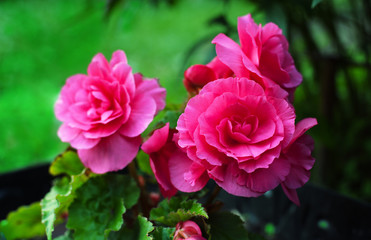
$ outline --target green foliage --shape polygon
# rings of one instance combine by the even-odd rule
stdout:
[[[49,170],[52,175],[55,176],[61,174],[73,175],[77,175],[81,173],[84,169],[84,167],[79,158],[76,152],[71,150],[68,150],[63,153],[56,157],[56,158],[51,165]]]
[[[76,198],[69,208],[69,216],[67,224],[67,228],[74,230],[74,240],[85,239],[88,235],[90,240],[101,239],[108,236],[109,232],[119,230],[123,224],[123,220],[122,216],[128,208],[131,208],[138,200],[140,192],[135,182],[128,176],[113,174],[108,174],[90,179],[76,191]]]
[[[175,226],[178,222],[182,221],[186,221],[194,217],[202,217],[209,218],[205,210],[200,203],[195,200],[191,200],[183,199],[178,197],[174,197],[169,200],[166,199],[159,203],[158,207],[151,210],[150,215],[150,219],[169,226]]]
[[[143,172],[149,175],[150,175],[154,176],[153,172],[151,168],[149,159],[149,155],[145,153],[141,150],[140,150],[137,155],[136,158],[138,165],[139,169]]]
[[[276,231],[275,227],[273,223],[267,223],[264,228],[264,231],[266,235],[271,237],[274,236],[274,235]]]
[[[181,113],[180,109],[183,105],[177,105],[173,104],[171,107],[177,109],[166,109],[160,112],[154,119],[142,135],[145,136],[149,135],[151,132],[157,129],[162,127],[167,123],[169,123],[169,127],[173,129],[176,127],[178,119]],[[167,108],[169,108],[168,105]]]
[[[66,231],[65,234],[54,239],[55,240],[73,240],[72,234],[71,231]]]
[[[165,227],[156,227],[154,231],[151,234],[153,240],[171,240],[173,239],[174,231],[175,233],[175,228]]]
[[[311,8],[315,8],[321,1],[322,3],[322,0],[312,0]]]
[[[0,240],[6,240],[5,236],[4,235],[1,231],[0,233]]]
[[[42,212],[42,223],[45,225],[47,238],[52,240],[52,234],[56,220],[63,220],[62,218],[63,214],[67,213],[67,209],[73,201],[76,195],[75,194],[76,190],[88,180],[88,176],[85,173],[85,169],[77,155],[74,151],[68,150],[57,157],[51,165],[49,170],[52,175],[67,174],[68,176],[55,180],[53,186],[41,202]]]
[[[42,221],[45,225],[46,229],[47,238],[51,239],[54,229],[54,225],[56,220],[62,220],[63,213],[66,213],[68,208],[76,196],[75,192],[82,184],[88,180],[88,177],[82,173],[76,176],[66,177],[61,179],[57,179],[54,183],[54,185],[41,202],[42,212]]]
[[[149,236],[149,234],[154,228],[151,222],[147,220],[147,218],[140,216],[139,215],[134,224],[134,225],[129,228],[126,226],[122,227],[119,231],[115,232],[111,232],[108,238],[108,240],[149,240],[153,239]]]
[[[226,240],[245,239],[249,239],[247,231],[244,226],[244,224],[240,217],[230,212],[216,212],[211,214],[208,223],[209,221],[210,227],[210,235],[209,239],[216,240]]]
[[[24,238],[30,238],[44,235],[45,231],[44,225],[41,222],[41,208],[39,202],[35,202],[29,206],[23,206],[19,208],[15,211],[10,213],[5,220],[0,222],[0,232],[2,232],[7,240],[19,239]]]

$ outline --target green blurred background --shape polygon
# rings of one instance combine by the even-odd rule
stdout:
[[[320,124],[309,132],[316,140],[315,156],[317,160],[313,172],[311,181],[362,200],[371,201],[371,90],[371,4],[369,0],[285,0],[279,1],[257,0],[163,0],[48,0],[2,0],[0,7],[0,174],[50,161],[67,146],[57,138],[56,132],[60,123],[54,118],[53,105],[67,77],[77,73],[85,73],[90,60],[96,53],[102,52],[108,59],[117,48],[124,50],[134,71],[143,73],[147,77],[156,77],[168,91],[167,103],[182,103],[187,97],[182,82],[183,71],[192,64],[206,63],[215,56],[214,46],[209,42],[222,31],[237,40],[237,18],[250,12],[257,23],[275,22],[282,28],[290,44],[290,49],[297,67],[304,77],[303,83],[297,90],[294,103],[299,120],[305,117],[316,117]]]

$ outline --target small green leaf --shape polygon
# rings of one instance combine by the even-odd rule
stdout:
[[[121,228],[118,232],[111,232],[108,238],[108,240],[149,240],[153,239],[149,236],[149,234],[154,228],[151,222],[148,221],[147,218],[140,216],[139,215],[133,226],[129,228],[125,226]]]
[[[190,218],[198,216],[208,218],[208,216],[205,210],[200,203],[195,200],[188,200],[174,197],[169,200],[166,199],[159,203],[158,207],[151,210],[150,215],[150,219],[164,224],[168,226],[175,226],[178,222],[183,221],[189,220]]]
[[[55,176],[58,175],[62,174],[73,175],[77,175],[81,173],[84,169],[84,167],[79,158],[76,152],[75,152],[71,150],[67,150],[67,151],[56,157],[56,158],[52,163],[49,170],[51,174]]]
[[[45,226],[47,238],[50,239],[48,240],[52,239],[52,233],[54,230],[54,223],[57,217],[57,214],[55,214],[56,210],[61,207],[60,204],[61,199],[60,198],[68,196],[71,191],[71,186],[69,185],[69,181],[67,177],[65,178],[59,179],[54,182],[54,186],[52,187],[50,191],[44,198],[41,202],[42,214],[42,222]]]
[[[45,226],[48,240],[52,239],[52,233],[54,230],[54,225],[56,221],[63,220],[61,216],[65,213],[75,197],[75,191],[84,183],[88,180],[88,178],[83,171],[80,175],[76,175],[62,178],[54,181],[54,185],[41,202],[42,214],[42,222]]]
[[[311,8],[313,9],[314,8],[321,2],[323,1],[321,0],[312,0]]]
[[[264,228],[264,231],[267,236],[274,236],[275,232],[275,227],[273,223],[267,223]]]
[[[174,231],[175,233],[175,228],[163,227],[156,227],[154,231],[151,234],[153,240],[171,240],[173,239]]]
[[[118,231],[121,227],[123,223],[122,215],[124,214],[127,208],[130,208],[137,203],[140,192],[134,180],[128,176],[113,174],[107,174],[90,179],[76,191],[76,198],[69,208],[69,216],[67,224],[67,228],[74,230],[74,240],[85,239],[88,235],[90,240],[102,239],[108,235],[110,231]]]
[[[65,232],[65,234],[54,239],[55,240],[73,240],[72,234],[71,231],[69,231],[69,230]]]
[[[173,129],[174,128],[176,127],[178,119],[181,114],[182,111],[178,110],[183,106],[174,106],[174,110],[172,110],[170,109],[161,111],[154,119],[147,128],[142,135],[143,137],[148,135],[154,130],[164,126],[168,121],[169,123],[169,127]]]
[[[182,112],[176,111],[166,111],[165,115],[163,120],[165,124],[166,123],[169,122],[169,127],[173,129],[174,128],[177,126],[177,122],[181,113]]]
[[[45,233],[45,228],[41,221],[41,208],[39,202],[36,202],[28,206],[23,206],[19,208],[15,211],[8,214],[7,219],[0,222],[0,232],[2,232],[7,240],[17,239],[22,238],[30,238],[38,236],[43,236]]]
[[[216,240],[222,240],[249,239],[247,231],[244,227],[244,224],[240,217],[230,212],[216,212],[211,214],[209,220],[210,228],[210,234],[209,239]]]
[[[154,176],[154,174],[151,168],[149,159],[149,155],[145,153],[141,150],[140,150],[137,155],[136,157],[139,169],[145,173],[149,175]]]

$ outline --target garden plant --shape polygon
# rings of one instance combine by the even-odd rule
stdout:
[[[124,50],[116,50],[109,58],[100,53],[96,54],[88,65],[87,73],[70,76],[61,90],[55,105],[55,116],[62,123],[57,133],[61,141],[71,144],[66,150],[55,158],[49,169],[51,175],[56,176],[52,187],[41,201],[14,211],[0,224],[0,239],[22,239],[46,235],[47,239],[187,239],[192,240],[213,239],[264,239],[245,230],[244,220],[238,213],[222,208],[221,203],[214,200],[220,191],[243,198],[258,197],[280,186],[288,198],[300,207],[300,198],[296,191],[308,181],[315,161],[312,155],[314,141],[306,132],[318,123],[315,118],[297,119],[293,104],[295,89],[304,81],[289,51],[289,44],[281,29],[274,23],[256,24],[251,15],[247,14],[238,18],[237,28],[239,44],[221,32],[209,44],[214,44],[216,55],[208,64],[197,64],[190,67],[184,72],[183,82],[188,94],[188,100],[181,104],[165,105],[166,90],[161,85],[161,79],[148,78],[140,73],[134,73]],[[57,226],[64,226],[65,233],[61,235],[56,233]]]

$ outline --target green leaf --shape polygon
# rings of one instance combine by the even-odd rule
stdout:
[[[181,106],[174,105],[174,110],[164,110],[159,113],[150,124],[147,128],[142,135],[142,136],[146,136],[156,129],[157,129],[164,126],[168,121],[169,123],[169,127],[171,128],[175,128],[177,124],[178,119],[181,114],[182,111],[178,110],[179,109],[183,107]]]
[[[108,235],[110,231],[116,231],[120,229],[123,223],[122,215],[124,214],[127,208],[130,208],[137,203],[139,197],[140,191],[133,179],[128,176],[113,174],[108,174],[90,179],[76,191],[76,198],[69,208],[69,216],[67,224],[67,228],[74,230],[74,240],[87,239],[88,236],[90,240],[102,239]]]
[[[274,236],[276,229],[275,231],[275,227],[273,223],[267,223],[264,228],[264,231],[266,235],[271,237]]]
[[[54,239],[55,240],[73,240],[72,234],[71,231],[69,231],[69,230],[65,232],[65,234]]]
[[[153,239],[149,236],[149,234],[154,228],[151,222],[148,221],[146,217],[138,216],[137,220],[135,221],[134,225],[129,228],[126,226],[122,227],[118,232],[111,232],[108,238],[110,240],[149,240]]]
[[[171,128],[175,128],[177,126],[177,122],[181,113],[182,112],[177,111],[173,111],[169,110],[171,111],[166,111],[163,121],[165,123],[169,122],[169,127]]]
[[[7,240],[17,239],[22,238],[30,238],[38,236],[43,236],[45,233],[45,228],[41,221],[41,208],[39,202],[36,202],[28,206],[23,206],[19,208],[15,211],[10,213],[5,220],[0,222],[0,232],[2,232]]]
[[[149,156],[149,155],[145,153],[141,150],[140,150],[137,155],[136,157],[139,169],[145,173],[149,175],[154,176],[154,174],[150,165]]]
[[[55,222],[59,220],[63,220],[62,216],[65,213],[75,197],[75,191],[84,183],[89,179],[83,172],[79,175],[61,178],[54,181],[54,185],[41,202],[42,214],[42,222],[45,226],[47,238],[52,240],[52,233],[54,230],[54,226]]]
[[[156,227],[154,231],[151,234],[153,240],[171,240],[173,239],[174,231],[175,233],[175,228],[163,227]]]
[[[6,240],[5,236],[4,235],[1,231],[0,233],[0,240]]]
[[[150,215],[150,219],[164,224],[168,226],[175,226],[179,222],[188,220],[193,217],[197,217],[198,216],[208,218],[208,216],[205,210],[200,203],[195,200],[188,200],[176,197],[174,197],[169,200],[166,199],[159,203],[158,207],[151,210]]]
[[[210,226],[210,234],[209,239],[216,240],[223,240],[248,239],[248,233],[244,226],[244,224],[240,217],[230,212],[217,212],[210,214],[209,222]]]
[[[321,0],[312,0],[311,8],[313,9],[314,8],[321,2],[323,1]]]
[[[81,174],[84,169],[84,167],[79,158],[76,152],[75,152],[71,150],[67,150],[67,151],[56,157],[56,158],[52,163],[49,170],[51,174],[55,176],[60,174],[75,175]]]

